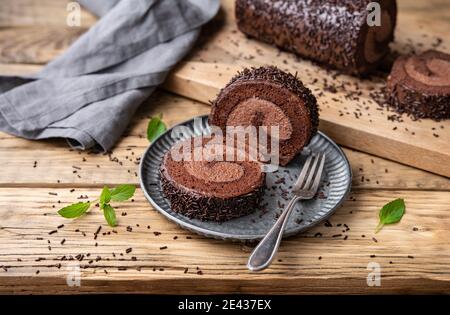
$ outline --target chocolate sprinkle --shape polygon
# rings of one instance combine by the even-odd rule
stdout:
[[[261,187],[246,195],[224,199],[201,194],[187,189],[176,184],[169,179],[161,171],[161,181],[163,192],[166,198],[170,200],[172,210],[190,218],[196,218],[205,221],[215,221],[220,222],[243,216],[253,212],[258,208],[263,195],[264,187]],[[159,235],[155,231],[154,235]]]

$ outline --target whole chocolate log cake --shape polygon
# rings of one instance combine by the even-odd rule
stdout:
[[[445,53],[433,50],[429,50],[419,55],[402,56],[397,59],[394,64],[388,80],[387,86],[389,103],[400,113],[407,113],[416,118],[431,118],[437,120],[446,119],[450,119],[450,55]]]
[[[264,126],[268,127],[273,126],[279,126],[279,161],[281,165],[285,165],[297,155],[316,133],[318,125],[318,109],[316,100],[309,89],[303,86],[302,82],[292,75],[284,72],[275,67],[259,67],[261,68],[245,69],[231,80],[226,87],[221,90],[217,98],[212,104],[212,109],[209,118],[209,124],[220,127],[225,134],[227,126],[253,126],[257,127]]]
[[[389,51],[389,43],[393,40],[396,21],[397,8],[395,0],[243,0],[236,0],[236,16],[238,28],[244,33],[248,35],[313,60],[330,67],[339,69],[346,73],[360,75],[369,72],[374,69]],[[371,2],[379,2],[381,9],[380,20],[381,26],[369,26],[367,22],[369,12],[367,5]]]
[[[249,159],[249,155],[244,155],[244,159],[228,161],[225,154],[229,148],[221,140],[220,144],[211,141],[215,138],[198,137],[185,140],[176,144],[165,155],[160,169],[162,186],[164,195],[170,202],[173,210],[190,218],[194,218],[206,221],[223,221],[246,215],[258,209],[265,187],[265,175],[262,171],[261,163]],[[188,151],[188,155],[180,154]]]

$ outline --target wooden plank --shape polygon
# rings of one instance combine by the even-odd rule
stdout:
[[[78,27],[72,28],[61,26],[29,26],[31,27],[10,28],[0,29],[1,46],[0,51],[0,63],[8,63],[43,64],[47,63],[61,54],[81,35],[88,29]]]
[[[6,64],[0,63],[0,75],[9,76],[24,76],[33,75],[40,71],[41,70],[43,66],[42,65],[32,64]]]
[[[18,63],[45,64],[64,52],[74,41],[96,23],[97,18],[85,9],[81,7],[80,16],[80,26],[68,26],[67,19],[69,13],[68,4],[75,2],[68,0],[18,0],[12,1],[4,0],[0,0],[0,38],[0,63]]]
[[[405,52],[409,51],[413,44],[420,50],[435,47],[437,38],[447,38],[444,42],[439,45],[439,49],[448,51],[448,16],[444,8],[450,6],[446,0],[433,0],[431,1],[399,1],[399,25],[397,29],[397,39],[393,46],[396,51]],[[234,1],[223,0],[221,12],[216,20],[220,26],[209,25],[205,32],[203,42],[207,42],[207,50],[197,49],[188,59],[212,61],[232,61],[240,65],[259,64],[262,56],[254,57],[263,51],[258,51],[258,47],[253,47],[253,57],[251,59],[248,51],[241,51],[235,39],[237,32],[234,26],[234,15],[229,13],[233,11]],[[13,2],[6,0],[0,0],[0,5],[3,9],[0,13],[0,27],[16,27],[18,32],[35,32],[30,26],[43,26],[50,29],[67,28],[66,20],[67,14],[67,4],[70,0],[45,0],[41,1],[31,0],[17,0]],[[53,50],[50,45],[49,52],[41,45],[31,42],[21,49],[30,50],[26,54],[32,55],[32,52],[39,49],[41,54],[47,56],[46,63],[55,57]],[[79,29],[84,31],[90,27],[96,22],[96,18],[83,9],[82,13],[81,26],[72,28],[75,32]],[[280,54],[274,59],[269,62],[283,66],[279,59],[296,60],[291,54]],[[214,32],[218,27],[222,28],[223,24],[230,28],[232,36],[227,32],[220,32],[227,35],[225,37]],[[4,41],[0,46],[0,51],[11,45]],[[66,49],[71,42],[61,43],[61,49]],[[417,28],[418,32],[413,33],[409,32],[411,27]],[[220,43],[228,45],[228,49],[220,48]],[[267,45],[261,45],[265,54]],[[433,23],[428,22],[433,19]],[[25,26],[25,30],[20,29]],[[209,40],[211,36],[213,40]]]
[[[139,190],[133,202],[118,204],[119,224],[114,230],[106,226],[101,213],[96,208],[82,218],[72,221],[59,217],[55,212],[58,208],[76,200],[77,196],[84,195],[95,198],[100,189],[48,189],[44,188],[28,189],[0,188],[0,292],[34,293],[101,292],[170,293],[221,293],[232,292],[255,293],[371,293],[384,292],[409,293],[450,292],[450,246],[446,237],[450,231],[449,197],[447,192],[377,191],[355,191],[350,199],[330,220],[332,228],[322,224],[305,233],[285,240],[272,267],[258,274],[253,274],[246,270],[245,264],[252,246],[209,239],[189,233],[161,217],[147,202]],[[385,227],[379,234],[373,235],[379,207],[394,196],[406,198],[407,212],[400,224]],[[81,270],[81,288],[71,288],[66,285],[67,267],[73,260],[61,260],[64,255],[69,259],[80,254],[85,256],[79,263]],[[366,282],[368,262],[380,263],[382,287],[368,287]],[[102,229],[95,240],[94,234],[100,225]],[[350,230],[343,232],[342,224],[347,224]],[[153,232],[163,232],[159,236]]]
[[[11,27],[34,26],[67,26],[68,4],[75,2],[70,0],[0,0],[0,27]],[[89,12],[82,8],[81,13],[81,26],[88,28],[95,23],[97,19]]]
[[[163,92],[159,92],[153,96],[144,104],[134,118],[124,136],[108,155],[70,150],[65,141],[29,141],[0,133],[0,164],[4,166],[0,171],[0,186],[37,187],[42,185],[56,187],[77,187],[96,186],[100,187],[105,183],[112,184],[129,183],[138,184],[137,174],[139,159],[149,143],[146,137],[146,128],[150,117],[159,113],[163,113],[164,120],[170,126],[197,115],[209,113],[209,106]],[[344,150],[350,160],[354,176],[353,181],[353,188],[379,189],[400,189],[450,190],[450,180],[446,178],[432,174],[349,149]]]

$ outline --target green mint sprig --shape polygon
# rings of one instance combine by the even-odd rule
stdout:
[[[110,204],[111,201],[115,201],[119,202],[129,200],[134,194],[136,189],[134,185],[124,184],[118,186],[111,190],[106,185],[103,189],[99,198],[91,202],[80,202],[72,204],[63,208],[58,211],[58,214],[66,218],[77,218],[83,215],[90,209],[91,205],[96,203],[98,201],[100,207],[103,211],[104,216],[108,224],[113,227],[117,226],[117,221],[116,217],[115,210]]]
[[[377,233],[382,229],[384,225],[396,223],[400,221],[403,216],[405,212],[405,203],[403,199],[397,199],[390,202],[383,206],[379,213],[379,218],[380,220],[378,225],[376,228],[375,233]]]
[[[148,124],[147,129],[147,139],[151,142],[152,142],[160,135],[165,132],[167,128],[165,124],[162,120],[162,114],[161,112],[158,116],[152,117]]]

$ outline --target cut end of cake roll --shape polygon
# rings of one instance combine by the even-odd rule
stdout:
[[[369,2],[361,1],[362,5],[365,6],[367,14],[364,16],[362,28],[358,31],[360,35],[358,40],[357,47],[359,47],[355,60],[356,68],[354,72],[357,74],[366,74],[377,68],[380,63],[383,59],[390,51],[389,45],[394,39],[394,34],[397,18],[397,8],[396,1],[392,0],[381,0],[376,2],[379,4],[381,11],[378,18],[371,19],[367,10],[367,6]],[[369,25],[368,20],[374,24]]]
[[[399,57],[395,62],[387,82],[388,99],[391,106],[397,111],[401,113],[406,113],[417,119],[422,118],[430,118],[435,120],[450,119],[450,55],[445,53],[434,50],[430,50],[418,55],[411,55]]]
[[[283,166],[287,164],[306,146],[317,131],[319,119],[318,109],[316,100],[310,90],[305,87],[299,79],[275,67],[261,67],[259,68],[245,69],[231,80],[220,92],[217,98],[213,102],[209,121],[210,125],[217,126],[225,133],[230,126],[278,127],[279,157],[279,163]]]
[[[165,155],[160,170],[162,187],[165,197],[170,201],[172,210],[185,216],[204,221],[215,221],[220,222],[247,215],[258,209],[264,192],[265,182],[265,175],[262,171],[261,163],[250,159],[248,155],[242,160],[230,160],[226,156],[227,150],[236,150],[236,148],[230,148],[222,141],[218,143],[211,137],[195,137],[176,143]]]

